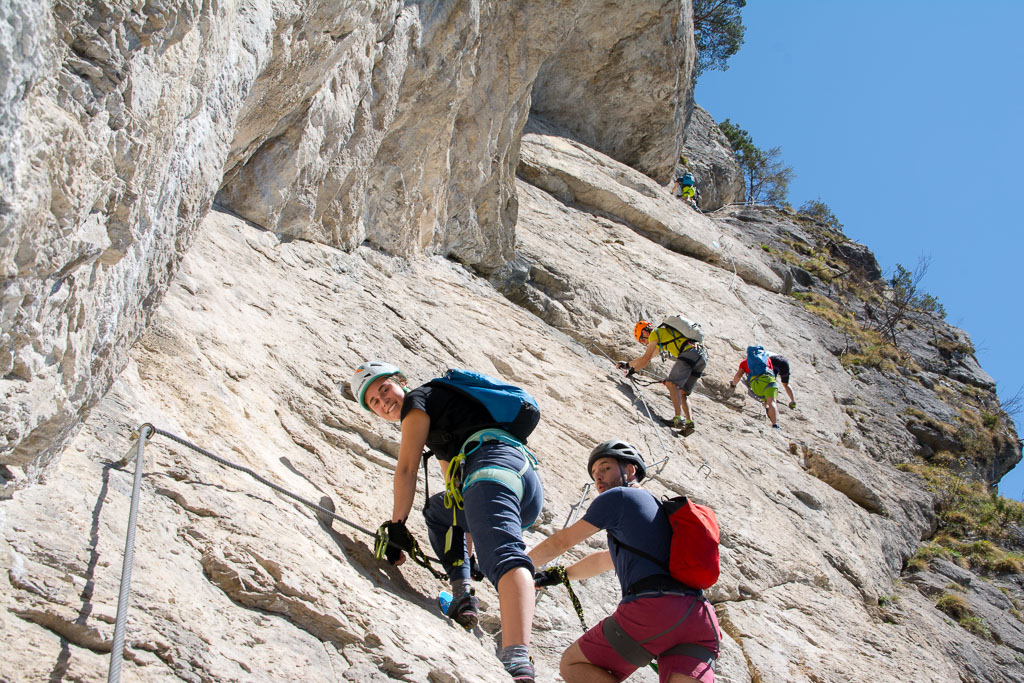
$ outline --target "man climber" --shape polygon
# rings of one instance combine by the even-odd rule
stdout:
[[[686,202],[696,209],[697,205],[696,199],[699,194],[696,187],[695,179],[689,167],[685,156],[680,155],[679,161],[676,167],[674,182],[671,191],[674,196],[679,196]]]
[[[551,561],[604,528],[608,534],[608,550],[594,552],[563,570],[569,580],[582,580],[614,568],[623,596],[615,612],[583,635],[563,652],[559,670],[566,683],[596,683],[623,680],[656,657],[660,683],[714,682],[713,664],[719,653],[720,631],[714,610],[701,591],[690,588],[665,573],[673,531],[668,518],[653,495],[639,486],[647,471],[642,455],[631,445],[615,439],[598,445],[590,454],[587,467],[599,493],[581,520],[555,533],[528,552],[536,567]],[[552,585],[561,579],[558,567],[536,573],[535,579],[537,587]],[[630,545],[644,549],[641,556]]]
[[[778,394],[778,388],[773,368],[772,362],[763,346],[752,345],[747,348],[747,358],[740,363],[737,371],[730,382],[730,390],[734,390],[741,378],[745,376],[745,382],[754,396],[762,402],[767,416],[771,422],[773,429],[780,429],[777,420],[777,410],[775,400]]]
[[[708,356],[702,341],[703,335],[699,335],[700,339],[691,338],[679,330],[664,323],[655,328],[652,323],[641,319],[634,327],[634,335],[640,344],[647,345],[642,355],[630,361],[622,361],[617,364],[620,369],[627,369],[627,376],[647,366],[659,349],[665,351],[677,359],[665,380],[674,408],[674,416],[670,424],[676,428],[680,428],[683,436],[691,435],[695,427],[690,411],[687,398],[692,392],[698,380],[705,370]],[[690,322],[680,318],[684,322]]]

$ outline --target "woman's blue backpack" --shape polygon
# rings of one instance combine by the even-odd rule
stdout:
[[[540,409],[534,397],[521,388],[507,383],[482,373],[457,369],[449,369],[443,376],[430,381],[427,385],[439,385],[449,387],[481,404],[494,420],[494,425],[508,432],[524,443],[539,423]]]

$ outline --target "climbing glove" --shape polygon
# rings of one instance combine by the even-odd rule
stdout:
[[[540,588],[560,584],[565,571],[562,566],[556,565],[543,570],[537,570],[534,575],[535,587]]]
[[[618,361],[616,366],[620,369],[627,369],[629,366],[629,362],[627,361]]]
[[[393,522],[388,521],[382,524],[378,529],[375,537],[374,554],[377,559],[386,559],[389,563],[394,564],[400,559],[402,551],[411,551],[414,543],[413,539],[404,522],[405,521]]]

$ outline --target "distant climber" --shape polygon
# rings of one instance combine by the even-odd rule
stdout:
[[[424,510],[431,544],[451,578],[452,601],[446,613],[467,630],[477,625],[479,606],[470,586],[470,571],[463,531],[470,530],[483,572],[497,589],[501,608],[502,649],[498,657],[513,680],[526,683],[534,682],[534,669],[528,652],[535,602],[532,562],[526,554],[521,532],[536,521],[543,503],[543,489],[536,471],[536,460],[523,443],[541,417],[536,404],[520,399],[526,392],[476,373],[455,370],[410,391],[399,367],[375,360],[360,365],[351,381],[351,391],[360,405],[387,420],[401,423],[401,438],[394,478],[394,503],[390,520],[380,527],[387,537],[385,557],[394,565],[406,560],[401,548],[411,548],[413,542],[405,523],[411,510],[416,492],[417,470],[424,447],[430,447],[446,475],[446,493],[434,496]],[[507,400],[518,412],[507,419],[493,416],[492,408],[473,392],[477,380],[496,389],[488,395]],[[453,502],[447,512],[441,497]]]
[[[599,493],[581,520],[557,532],[528,552],[537,567],[549,562],[603,529],[607,531],[609,549],[592,553],[564,569],[567,579],[582,580],[614,568],[622,591],[621,601],[613,614],[590,629],[563,652],[559,671],[567,683],[588,683],[592,681],[621,681],[656,658],[660,681],[714,683],[713,665],[719,653],[720,633],[715,611],[702,592],[672,578],[669,560],[673,529],[659,500],[639,485],[647,472],[643,458],[631,444],[613,439],[596,446],[589,456],[588,471]],[[552,585],[560,578],[559,567],[537,572],[535,580],[537,587]]]
[[[689,165],[687,158],[682,154],[680,154],[678,161],[674,168],[674,182],[672,186],[671,193],[675,196],[679,196],[688,203],[695,209],[697,209],[697,200],[699,193],[696,186],[696,182]]]
[[[779,429],[775,401],[778,394],[778,388],[773,371],[772,362],[763,346],[753,345],[747,347],[747,357],[739,364],[739,368],[730,382],[730,390],[735,389],[741,378],[745,375],[745,382],[753,395],[762,402],[766,414],[771,422],[774,429]]]
[[[659,350],[667,353],[676,359],[665,380],[675,411],[671,426],[680,429],[683,436],[691,434],[695,428],[687,399],[705,370],[708,358],[706,349],[703,344],[703,333],[700,325],[681,316],[668,316],[658,327],[645,320],[638,321],[634,328],[634,335],[638,342],[648,347],[642,355],[630,361],[619,361],[619,368],[627,370],[627,375],[644,368]]]
[[[789,385],[791,375],[790,364],[787,358],[780,354],[772,352],[768,352],[769,359],[771,363],[772,371],[787,394],[789,399],[788,407],[794,410],[797,406],[793,393]]]

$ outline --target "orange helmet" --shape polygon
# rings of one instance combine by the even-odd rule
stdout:
[[[650,332],[653,326],[651,322],[640,319],[636,324],[634,328],[634,335],[638,342],[640,342],[642,335],[646,332]]]

